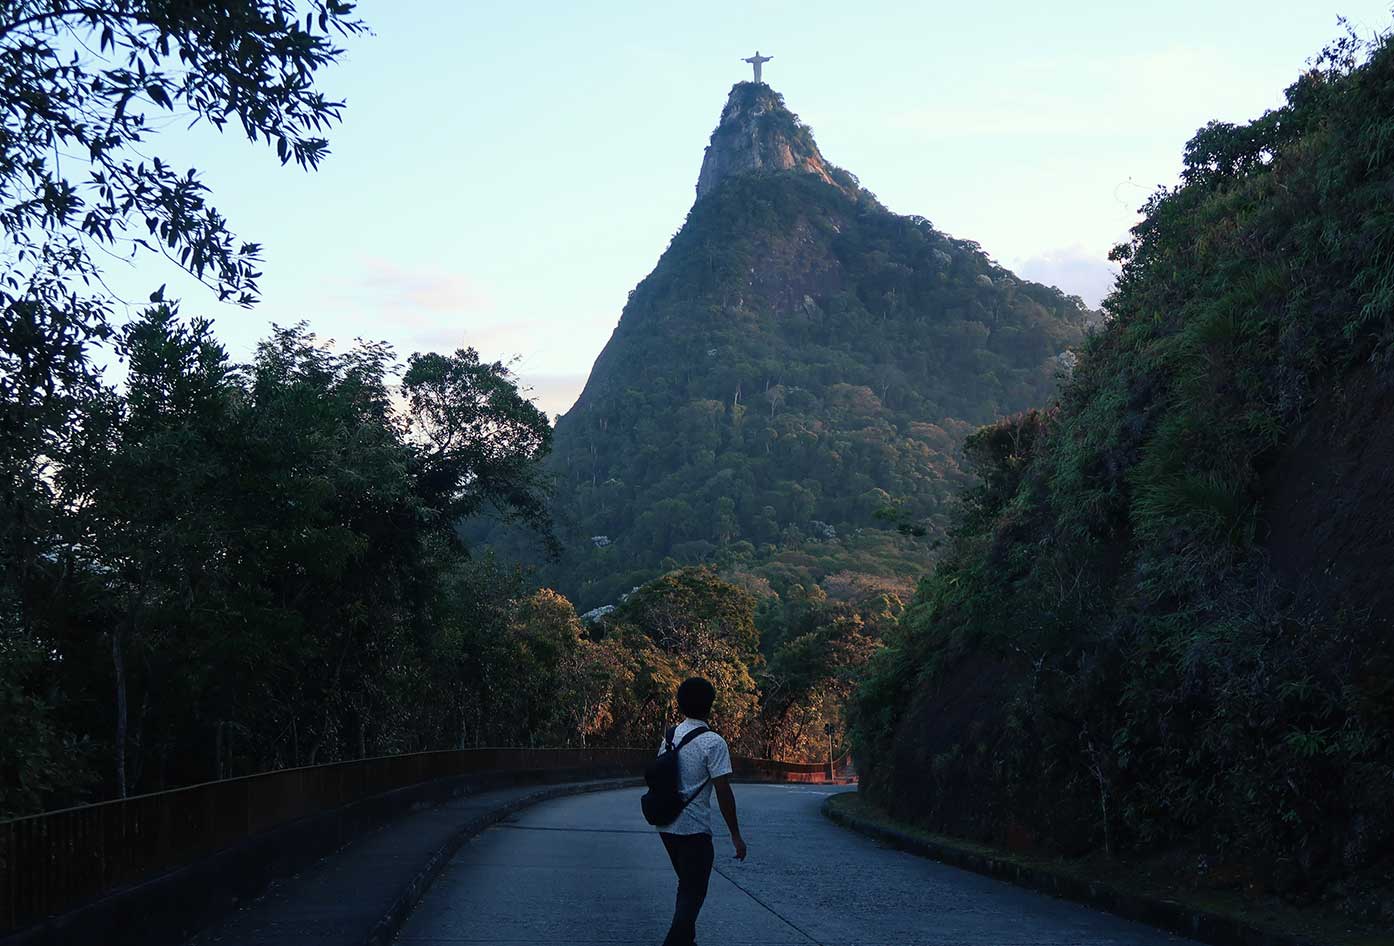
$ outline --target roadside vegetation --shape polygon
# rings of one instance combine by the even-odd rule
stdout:
[[[1131,240],[1113,254],[1123,267],[1104,328],[1086,343],[1073,377],[1052,405],[985,427],[966,446],[980,483],[968,492],[947,553],[922,584],[852,702],[856,752],[868,795],[895,815],[938,832],[1036,851],[1132,858],[1162,856],[1186,885],[1335,905],[1374,925],[1394,923],[1394,604],[1388,580],[1393,551],[1387,484],[1394,293],[1394,44],[1346,38],[1329,48],[1287,89],[1285,105],[1244,126],[1210,123],[1187,144],[1182,184],[1153,195]]]
[[[472,549],[458,525],[484,512],[522,525],[534,545],[554,549],[542,463],[553,431],[504,365],[482,362],[473,350],[413,354],[403,362],[383,343],[334,344],[301,325],[274,327],[247,364],[233,362],[205,318],[189,318],[158,288],[145,307],[124,307],[101,278],[110,257],[163,260],[207,285],[219,300],[255,306],[261,249],[235,236],[196,171],[180,172],[154,155],[170,112],[271,145],[283,163],[313,170],[329,152],[323,133],[343,110],[313,84],[317,71],[342,55],[333,40],[365,31],[349,3],[273,4],[248,0],[182,6],[108,0],[76,7],[24,1],[0,8],[0,82],[6,90],[0,140],[0,307],[0,817],[271,769],[416,750],[506,745],[649,745],[671,714],[671,692],[686,673],[705,672],[723,687],[722,729],[742,752],[823,754],[823,733],[865,652],[864,622],[886,623],[885,608],[823,613],[816,594],[768,668],[755,629],[758,597],[701,569],[673,572],[635,595],[602,624],[585,627],[568,601],[518,568]],[[762,687],[776,695],[767,714],[758,702]]]
[[[1394,934],[1377,926],[1364,929],[1339,909],[1286,902],[1272,897],[1257,898],[1241,887],[1197,888],[1184,873],[1178,874],[1174,859],[1164,856],[1121,860],[1097,851],[1086,857],[1071,857],[1040,850],[1023,850],[931,832],[918,825],[891,816],[862,791],[831,795],[824,804],[823,814],[850,829],[875,835],[885,831],[914,853],[1070,899],[1126,915],[1138,909],[1137,918],[1155,923],[1158,913],[1148,909],[1155,905],[1174,916],[1181,914],[1183,924],[1198,918],[1209,927],[1225,922],[1266,935],[1331,946],[1392,946]],[[1178,923],[1176,930],[1184,935],[1191,930]]]

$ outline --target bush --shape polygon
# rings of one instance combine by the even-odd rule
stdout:
[[[939,830],[998,840],[1026,835],[1051,850],[1135,855],[1189,849],[1197,883],[1225,873],[1294,897],[1324,891],[1385,858],[1394,840],[1394,743],[1388,687],[1371,685],[1368,669],[1394,661],[1386,538],[1394,524],[1378,481],[1385,466],[1394,315],[1394,150],[1394,47],[1384,38],[1365,48],[1349,38],[1334,45],[1287,92],[1287,104],[1244,127],[1209,124],[1188,144],[1182,184],[1152,197],[1130,242],[1114,251],[1123,266],[1104,330],[1089,343],[1053,409],[987,428],[968,440],[968,454],[983,482],[968,495],[947,556],[921,588],[853,702],[853,735],[867,790],[893,809]],[[1304,550],[1334,529],[1346,529],[1317,566]]]

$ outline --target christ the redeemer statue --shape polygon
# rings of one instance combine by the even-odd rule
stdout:
[[[763,63],[771,61],[773,57],[762,57],[757,49],[755,56],[741,60],[743,61],[752,64],[754,73],[754,82],[758,84],[762,82],[761,73]]]

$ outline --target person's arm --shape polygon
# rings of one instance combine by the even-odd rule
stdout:
[[[728,827],[735,852],[736,860],[744,860],[747,854],[747,846],[739,829],[735,799],[730,782],[730,775],[724,775],[713,780],[716,795],[721,813]]]

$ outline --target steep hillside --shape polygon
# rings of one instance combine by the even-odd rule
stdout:
[[[898,813],[942,831],[1066,852],[1164,859],[1183,882],[1309,902],[1321,898],[1387,930],[1394,922],[1394,518],[1391,493],[1394,308],[1394,51],[1385,39],[1367,49],[1347,38],[1287,90],[1287,105],[1244,127],[1209,124],[1187,145],[1182,185],[1151,198],[1131,241],[1115,252],[1124,265],[1106,329],[1088,343],[1056,406],[989,427],[971,438],[969,451],[983,475],[945,557],[924,585],[856,698],[854,721],[866,789]]]
[[[612,602],[636,584],[678,564],[712,562],[771,581],[776,589],[829,581],[836,587],[909,586],[947,520],[949,497],[968,480],[957,461],[963,437],[972,427],[1048,400],[1066,351],[1080,342],[1086,313],[1077,299],[1019,279],[995,264],[974,243],[952,239],[920,218],[894,215],[820,154],[811,134],[767,85],[735,85],[704,158],[695,206],[652,273],[636,287],[576,406],[557,422],[551,468],[558,476],[557,517],[566,552],[543,576],[584,608]]]

